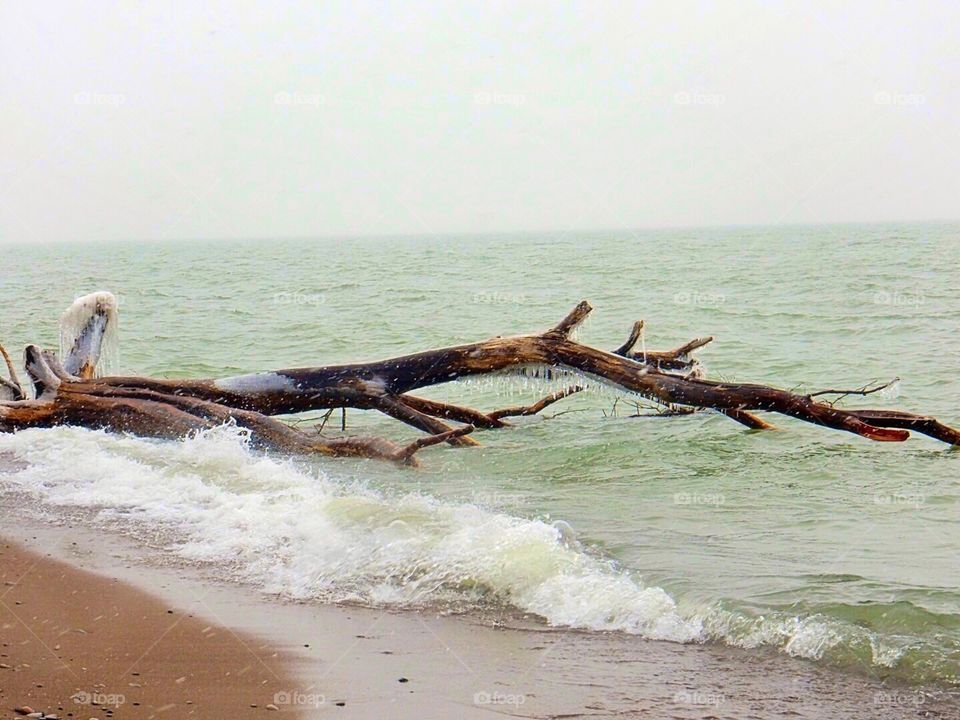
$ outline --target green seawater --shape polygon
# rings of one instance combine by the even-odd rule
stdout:
[[[603,349],[621,344],[635,319],[646,320],[646,347],[664,350],[705,334],[717,338],[699,353],[709,377],[811,391],[902,378],[895,392],[845,400],[849,406],[901,408],[934,415],[947,424],[960,425],[960,225],[953,224],[852,225],[549,233],[520,235],[222,241],[21,247],[9,251],[0,275],[3,344],[17,350],[28,342],[58,347],[57,317],[77,295],[108,288],[120,298],[120,366],[124,372],[168,377],[223,376],[269,369],[377,359],[432,347],[548,328],[583,298],[596,308],[579,337]],[[325,460],[325,472],[363,481],[388,496],[414,491],[451,503],[477,504],[501,515],[566,523],[582,552],[669,594],[682,612],[703,622],[704,639],[746,646],[768,644],[832,665],[915,682],[960,684],[960,452],[920,435],[905,443],[877,443],[779,416],[770,416],[778,431],[754,433],[715,413],[671,418],[633,418],[635,397],[619,399],[607,391],[581,393],[508,430],[476,434],[483,448],[424,450],[422,470],[406,471],[374,463]],[[539,398],[544,389],[513,378],[436,387],[423,394],[491,408]],[[416,433],[376,414],[349,411],[348,430],[410,439]]]

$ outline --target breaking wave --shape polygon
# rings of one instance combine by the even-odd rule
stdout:
[[[784,608],[761,614],[718,601],[710,604],[687,602],[645,582],[640,574],[581,545],[567,524],[514,516],[475,504],[442,501],[420,492],[388,492],[356,478],[333,476],[319,464],[266,456],[250,448],[245,430],[224,426],[179,442],[161,442],[68,427],[0,436],[0,452],[13,461],[0,466],[0,490],[29,495],[45,510],[90,513],[97,527],[119,530],[152,543],[161,536],[166,555],[215,568],[219,574],[289,598],[405,607],[438,606],[459,610],[495,605],[535,614],[551,625],[600,631],[620,631],[654,639],[682,642],[719,641],[741,647],[773,646],[796,656],[859,667],[912,680],[957,683],[957,647],[931,651],[900,626],[889,632],[871,629],[863,617],[844,617],[844,608]],[[914,618],[908,608],[894,608],[907,621],[931,622],[929,617]],[[860,608],[860,612],[886,618],[892,608]]]

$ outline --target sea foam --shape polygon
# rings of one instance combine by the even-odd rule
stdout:
[[[549,625],[603,631],[620,631],[654,639],[682,642],[718,641],[741,647],[774,646],[790,654],[811,659],[832,658],[875,667],[896,666],[906,646],[825,615],[750,614],[716,603],[679,603],[664,589],[646,584],[640,575],[580,545],[568,523],[515,516],[473,503],[444,501],[420,492],[387,492],[359,479],[332,475],[345,465],[276,458],[251,449],[247,432],[233,425],[203,431],[181,442],[158,441],[69,427],[0,434],[0,452],[17,461],[0,465],[0,489],[33,496],[44,511],[89,513],[95,527],[116,530],[161,547],[167,556],[212,568],[223,579],[240,581],[292,599],[462,610],[474,607],[510,607],[539,616]]]
[[[550,624],[600,630],[620,630],[680,642],[700,639],[700,622],[683,620],[673,599],[659,587],[646,587],[639,578],[566,542],[569,531],[543,520],[514,517],[470,503],[445,502],[417,492],[389,495],[354,481],[337,481],[316,467],[251,451],[245,430],[223,426],[178,442],[160,442],[69,427],[0,436],[0,449],[26,462],[5,473],[3,484],[31,494],[48,507],[92,509],[95,523],[142,537],[164,536],[167,551],[184,560],[214,565],[233,578],[291,598],[401,606],[498,603],[539,615]]]

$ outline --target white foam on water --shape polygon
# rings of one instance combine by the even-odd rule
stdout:
[[[0,490],[25,492],[37,499],[45,510],[86,508],[93,513],[95,526],[119,529],[154,545],[162,537],[166,553],[182,560],[211,565],[225,578],[250,583],[273,595],[329,602],[359,602],[399,607],[452,604],[459,608],[491,602],[538,615],[551,625],[603,631],[621,631],[655,639],[685,642],[716,640],[740,647],[773,646],[800,658],[819,659],[838,646],[865,643],[876,665],[888,665],[898,659],[895,648],[881,647],[864,629],[853,634],[831,617],[753,616],[712,605],[679,606],[669,594],[597,555],[583,551],[569,525],[513,516],[471,503],[448,502],[415,492],[389,494],[354,480],[333,478],[318,466],[265,455],[250,449],[247,432],[232,425],[202,432],[182,442],[156,441],[69,427],[0,434],[0,451],[18,461],[0,467]]]
[[[154,539],[161,530],[169,540],[166,550],[185,560],[216,564],[232,577],[293,598],[408,606],[450,601],[495,601],[539,615],[551,624],[601,630],[622,630],[657,638],[684,642],[700,639],[700,625],[682,619],[671,596],[566,543],[562,526],[498,513],[473,504],[444,502],[415,492],[390,496],[351,481],[338,482],[316,469],[251,451],[244,431],[230,426],[203,432],[183,442],[161,442],[67,427],[0,436],[0,452],[10,453],[25,464],[0,473],[0,487],[29,492],[49,508],[92,508],[99,523]]]

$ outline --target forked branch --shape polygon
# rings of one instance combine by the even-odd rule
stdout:
[[[373,362],[290,369],[220,379],[168,380],[139,377],[93,377],[102,339],[110,333],[115,306],[99,295],[88,303],[90,318],[75,312],[73,322],[81,330],[70,346],[69,365],[61,365],[56,356],[28,346],[27,369],[39,399],[31,401],[14,397],[0,404],[0,430],[72,424],[159,437],[176,437],[231,421],[249,430],[256,444],[282,452],[373,457],[407,464],[419,449],[444,442],[461,445],[477,444],[468,435],[475,428],[495,429],[506,425],[504,418],[534,414],[581,389],[585,383],[602,383],[671,408],[713,409],[752,429],[768,429],[773,426],[753,413],[766,410],[877,441],[904,441],[912,430],[952,444],[960,444],[960,433],[931,417],[898,411],[841,409],[814,398],[824,394],[867,395],[883,389],[865,387],[855,391],[823,391],[807,396],[759,384],[719,382],[703,379],[692,353],[713,339],[698,338],[669,351],[648,351],[642,346],[643,322],[635,323],[626,342],[611,353],[573,340],[571,334],[591,312],[590,304],[581,301],[559,324],[541,334],[501,337]],[[412,395],[419,389],[460,379],[506,372],[531,373],[536,378],[574,373],[585,380],[531,404],[487,412]],[[430,435],[403,447],[381,438],[348,437],[329,439],[303,432],[268,416],[346,407],[379,410]],[[8,359],[12,379],[3,385],[9,395],[19,383]],[[467,424],[453,429],[445,421]]]

